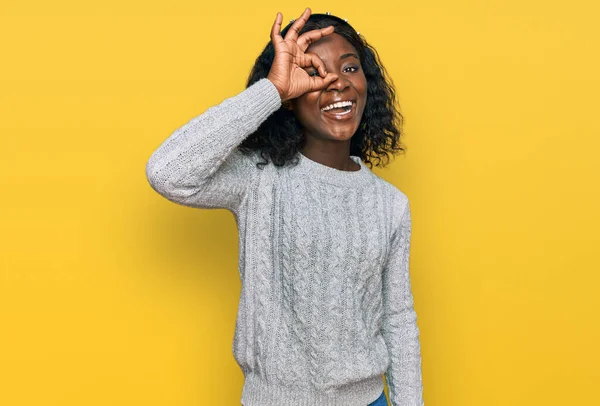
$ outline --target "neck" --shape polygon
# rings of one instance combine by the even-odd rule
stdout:
[[[360,165],[353,161],[350,157],[350,140],[342,142],[335,141],[329,142],[325,141],[321,142],[315,141],[308,141],[311,139],[307,137],[305,144],[300,150],[301,153],[308,158],[323,165],[336,169],[344,171],[355,171],[360,170]]]

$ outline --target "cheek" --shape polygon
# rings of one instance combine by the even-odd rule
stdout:
[[[357,84],[357,88],[359,91],[363,96],[366,100],[368,85],[368,83],[366,79],[363,72],[361,79],[360,79]]]
[[[320,112],[318,106],[318,96],[310,94],[306,94],[295,100],[297,101],[294,104],[294,112],[297,119],[301,125],[306,126],[306,124],[317,119]]]
[[[366,82],[364,82],[363,86],[359,92],[360,92],[360,97],[362,100],[362,104],[363,108],[365,107],[367,102],[368,96],[368,86]]]

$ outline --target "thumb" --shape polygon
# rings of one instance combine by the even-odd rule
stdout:
[[[323,79],[319,76],[312,76],[310,77],[311,81],[311,86],[312,90],[316,90],[325,88],[338,79],[338,75],[333,73],[327,73],[327,74]]]

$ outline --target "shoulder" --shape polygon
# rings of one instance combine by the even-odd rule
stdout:
[[[406,226],[411,220],[410,208],[410,204],[408,196],[401,188],[373,173],[372,174],[373,182],[377,184],[377,188],[382,195],[382,201],[385,202],[385,210],[387,218],[391,225],[392,230],[394,230],[394,234],[399,230]]]
[[[394,184],[386,180],[381,177],[370,171],[371,177],[372,175],[373,182],[377,183],[379,187],[387,197],[388,202],[392,205],[394,211],[399,212],[397,211],[403,212],[405,208],[409,206],[409,200],[407,195],[404,191]]]
[[[212,171],[211,176],[213,176],[216,182],[218,178],[226,182],[235,182],[239,184],[251,184],[256,175],[258,169],[256,164],[259,160],[255,151],[243,152],[236,147],[228,154],[223,158],[219,157],[215,157],[212,163]]]
[[[257,169],[257,163],[262,161],[260,154],[257,150],[248,150],[242,151],[239,147],[235,147],[227,158],[226,160],[226,164],[233,166],[243,167],[247,170],[252,170]]]
[[[264,159],[259,150],[242,150],[237,146],[228,157],[223,165],[227,171],[235,173],[235,177],[241,177],[244,183],[251,185],[258,181],[263,182],[273,182],[277,177],[277,172],[278,168],[271,162]]]

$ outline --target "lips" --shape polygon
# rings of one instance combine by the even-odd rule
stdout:
[[[353,102],[350,110],[346,112],[347,111],[339,112],[332,112],[332,110],[326,111],[321,110],[321,114],[325,117],[332,120],[339,122],[340,121],[346,121],[351,119],[355,116],[356,110],[356,104],[357,103]]]
[[[351,107],[353,102],[349,100],[345,101],[341,101],[333,103],[322,108],[323,111],[326,111],[334,109],[341,108]]]
[[[344,99],[339,99],[337,100],[333,100],[327,103],[320,106],[321,111],[322,110],[325,109],[329,109],[337,104],[337,105],[341,104],[345,104],[350,103],[355,104],[356,102],[356,100]]]

